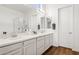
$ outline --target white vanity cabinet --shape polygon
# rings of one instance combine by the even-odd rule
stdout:
[[[8,55],[23,55],[23,48],[21,48],[16,50],[15,50],[9,53],[6,54]]]
[[[24,55],[36,55],[36,39],[31,39],[29,40],[24,42]]]
[[[23,48],[22,50],[23,44],[21,43],[15,43],[17,44],[7,45],[9,46],[0,47],[0,54],[3,55],[22,55],[23,53]]]
[[[37,55],[41,55],[44,51],[44,36],[40,37],[38,37],[37,40]]]
[[[48,35],[44,36],[45,41],[44,39],[45,44],[44,42],[44,46],[45,52],[50,46],[50,37],[51,36]]]
[[[48,35],[50,36],[50,46],[53,46],[53,34]]]
[[[41,55],[42,54],[52,45],[53,41],[53,34],[48,34],[46,35],[40,36],[32,38],[19,42],[12,44],[5,45],[0,47],[0,55]]]

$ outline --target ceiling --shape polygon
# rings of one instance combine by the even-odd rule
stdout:
[[[26,4],[3,4],[2,6],[9,8],[22,12],[24,12],[24,13],[29,11],[34,9],[30,6],[32,5]]]
[[[61,8],[67,6],[72,5],[73,4],[46,4],[46,6],[56,8]]]
[[[40,8],[39,5],[43,5],[43,4],[2,4],[2,6],[7,7],[25,13],[25,12],[31,11],[31,10],[35,10],[36,8]],[[52,7],[60,8],[60,7],[67,6],[68,4],[46,4],[47,6],[51,7],[52,6]],[[44,5],[45,5],[45,4]]]

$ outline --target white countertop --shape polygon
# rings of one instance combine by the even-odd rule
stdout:
[[[49,31],[51,32],[46,32],[37,34],[31,35],[26,35],[25,33],[23,34],[19,34],[19,36],[15,38],[10,37],[5,39],[0,39],[0,47],[1,47],[12,44],[21,42],[32,39],[32,38],[36,38],[42,36],[54,33],[53,31]]]

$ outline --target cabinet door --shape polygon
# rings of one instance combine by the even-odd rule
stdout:
[[[47,50],[50,46],[50,36],[48,35],[46,36],[45,37],[45,50]]]
[[[53,44],[53,34],[50,34],[50,46],[54,45]]]
[[[38,38],[37,39],[37,55],[39,55],[43,53],[44,51],[44,37],[40,37]]]
[[[36,54],[36,40],[35,39],[32,39],[32,41],[29,40],[29,41],[26,42],[24,43],[29,43],[28,44],[24,46],[24,55],[35,55]],[[30,43],[31,42],[31,43]]]
[[[41,48],[37,48],[37,55],[42,55],[40,54],[44,53],[44,47],[39,47]]]
[[[23,55],[23,49],[21,48],[16,50],[15,50],[4,55]]]

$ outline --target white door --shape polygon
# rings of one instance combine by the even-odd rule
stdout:
[[[72,46],[73,40],[73,7],[72,6],[68,6],[68,7],[61,8],[57,11],[59,11],[59,46],[67,47],[68,48],[72,48],[73,44]]]

